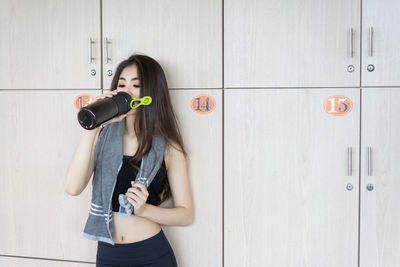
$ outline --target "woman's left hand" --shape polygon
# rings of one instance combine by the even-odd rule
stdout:
[[[147,206],[146,202],[149,195],[147,188],[142,184],[140,183],[136,183],[132,180],[131,183],[132,187],[128,188],[128,191],[124,194],[126,195],[128,200],[134,207],[134,209],[133,214],[139,216],[143,215],[144,211],[145,210]]]

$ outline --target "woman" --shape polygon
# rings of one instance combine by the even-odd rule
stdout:
[[[171,246],[163,232],[160,224],[186,226],[192,223],[193,217],[192,197],[187,172],[186,153],[170,99],[166,78],[160,64],[148,56],[135,54],[120,63],[116,70],[109,92],[96,97],[94,101],[107,97],[111,97],[121,91],[127,92],[133,97],[152,96],[152,103],[147,106],[141,106],[111,120],[107,123],[119,122],[126,117],[123,141],[123,163],[120,169],[112,198],[112,222],[114,226],[113,245],[98,240],[96,266],[177,266],[176,258]],[[83,129],[82,137],[68,171],[66,187],[66,191],[72,195],[78,195],[84,190],[93,172],[94,166],[94,150],[100,130],[97,128],[92,130]],[[166,143],[163,163],[154,179],[147,189],[143,184],[134,182],[147,140],[154,132],[162,136]],[[125,194],[134,208],[133,214],[126,217],[118,216],[119,203],[118,194]],[[172,196],[174,200],[175,208],[162,208],[157,206]],[[86,164],[90,168],[86,170],[82,167]],[[85,172],[88,176],[79,179]],[[91,148],[91,154],[86,152]]]

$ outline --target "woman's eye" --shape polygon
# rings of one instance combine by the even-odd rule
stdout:
[[[133,85],[134,87],[139,88],[140,88],[140,85]],[[118,87],[125,87],[125,85],[118,85]]]

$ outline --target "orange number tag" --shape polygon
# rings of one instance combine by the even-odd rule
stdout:
[[[81,94],[77,96],[74,101],[74,106],[78,109],[80,109],[85,106],[91,103],[94,99],[94,97],[92,95],[88,94]]]
[[[193,111],[197,113],[204,114],[210,113],[214,110],[216,106],[216,102],[214,98],[212,96],[205,94],[201,94],[196,96],[191,99],[190,105]]]
[[[327,98],[324,103],[324,108],[327,113],[334,116],[343,116],[349,113],[352,109],[353,105],[351,99],[343,95],[334,95]]]

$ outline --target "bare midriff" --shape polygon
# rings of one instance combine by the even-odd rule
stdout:
[[[116,243],[131,243],[141,241],[145,239],[149,238],[155,235],[160,232],[161,228],[160,224],[142,217],[136,215],[132,215],[125,217],[120,217],[117,212],[112,211],[112,221],[114,225],[114,232],[113,241]]]

